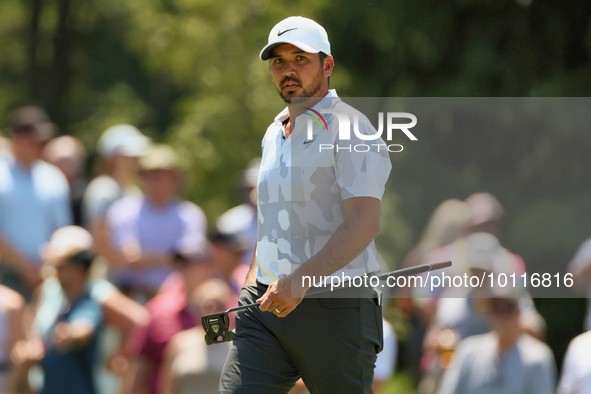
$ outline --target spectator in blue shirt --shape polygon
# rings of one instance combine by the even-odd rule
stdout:
[[[0,247],[2,283],[29,298],[33,289],[40,283],[41,249],[55,230],[71,223],[71,214],[69,204],[69,190],[67,180],[58,168],[40,160],[42,148],[54,135],[55,127],[44,112],[39,107],[21,107],[12,113],[10,120],[9,132],[12,150],[12,156],[0,158]]]

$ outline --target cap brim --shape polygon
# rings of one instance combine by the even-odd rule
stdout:
[[[295,46],[307,53],[319,53],[319,51],[306,44],[300,42],[292,41],[284,41],[278,42],[271,43],[265,46],[261,51],[259,56],[261,60],[265,61],[269,59],[272,51],[275,47],[286,44],[290,44]]]

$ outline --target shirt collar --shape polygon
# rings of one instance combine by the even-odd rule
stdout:
[[[22,165],[19,161],[17,161],[15,157],[11,155],[2,159],[8,162],[9,166],[13,168],[17,171],[24,174],[30,174],[38,164],[39,164],[40,160],[37,160],[32,163],[30,167],[26,167]]]
[[[288,107],[286,107],[275,117],[274,122],[277,126],[282,126],[283,124],[290,116]],[[330,89],[324,98],[338,98],[337,94],[336,89]],[[316,110],[323,107],[322,102],[330,102],[333,100],[325,100],[321,99],[318,103],[315,104],[312,108]]]

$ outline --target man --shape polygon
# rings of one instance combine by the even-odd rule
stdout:
[[[516,298],[490,298],[489,305],[494,330],[487,334],[473,336],[462,341],[457,348],[452,366],[446,372],[439,394],[470,394],[474,393],[491,394],[521,394],[525,393],[552,394],[555,388],[555,367],[553,355],[549,347],[540,341],[524,333],[522,327],[520,309]]]
[[[85,290],[93,301],[100,304],[104,318],[97,345],[100,350],[100,354],[95,371],[95,387],[97,394],[104,394],[116,392],[126,393],[133,380],[135,363],[141,342],[140,338],[149,320],[148,312],[144,307],[118,291],[111,283],[101,278],[94,278],[85,281]],[[35,296],[32,301],[35,309],[33,327],[44,336],[47,336],[61,312],[63,305],[68,304],[68,296],[65,291],[66,287],[60,283],[59,278],[49,275],[35,292]],[[52,237],[53,243],[49,245],[49,251],[56,249],[56,240],[63,239],[67,234],[75,242],[70,248],[80,248],[77,238],[83,241],[88,238],[88,232],[81,227],[67,226],[55,232],[59,237]],[[43,271],[48,274],[52,271],[51,266],[55,264],[55,259],[50,254],[46,259]],[[71,229],[66,231],[62,229]]]
[[[417,302],[421,301],[422,315],[430,324],[426,333],[423,347],[425,351],[421,361],[424,371],[419,388],[420,394],[430,394],[437,391],[447,363],[447,348],[453,348],[458,340],[490,331],[489,316],[483,313],[482,302],[483,288],[450,287],[437,289],[433,293],[428,289],[416,287],[413,291]],[[481,192],[470,195],[465,201],[467,209],[467,217],[464,224],[463,235],[452,243],[435,250],[426,257],[425,263],[450,260],[455,263],[448,275],[461,276],[465,274],[479,277],[502,274],[508,275],[515,274],[518,278],[525,270],[525,265],[521,257],[510,252],[499,243],[499,224],[503,214],[503,209],[497,198],[488,193]],[[522,315],[528,317],[522,321],[528,330],[538,336],[542,336],[544,324],[543,318],[537,313],[531,299],[524,295],[519,304]]]
[[[567,269],[573,276],[574,284],[574,288],[578,293],[586,295],[588,299],[587,304],[587,311],[584,324],[584,330],[591,330],[591,239],[587,239],[578,249],[575,255],[569,263]]]
[[[25,338],[26,332],[23,318],[26,304],[24,299],[21,295],[5,286],[0,285],[0,393],[8,393],[17,392],[19,384],[24,373],[23,368],[11,362],[10,355],[11,351],[16,343]]]
[[[137,159],[149,146],[150,140],[135,127],[127,124],[119,124],[109,128],[102,134],[97,143],[97,164],[98,176],[92,180],[86,189],[83,197],[82,210],[84,225],[97,238],[97,244],[104,241],[102,231],[104,229],[107,211],[113,203],[126,196],[140,194],[140,191],[133,183],[137,174]]]
[[[193,394],[197,392],[201,394],[211,394],[218,393],[221,372],[230,347],[230,343],[224,343],[213,346],[207,346],[204,340],[205,332],[199,323],[196,326],[178,333],[173,337],[166,347],[159,379],[160,387],[159,394]],[[215,313],[228,308],[232,297],[232,292],[225,282],[217,278],[211,278],[201,284],[189,295],[187,308],[194,317],[195,321],[199,321],[201,315]]]
[[[561,379],[557,389],[558,394],[591,394],[591,359],[589,355],[591,352],[591,331],[587,331],[573,339],[568,346],[563,365]]]
[[[188,301],[191,295],[202,283],[213,275],[213,270],[210,264],[203,260],[203,256],[195,256],[178,254],[173,260],[173,267],[177,269],[167,279],[163,284],[160,292],[145,305],[150,315],[150,320],[141,342],[139,363],[140,367],[136,381],[136,385],[140,392],[156,394],[160,385],[159,378],[165,349],[170,340],[179,332],[195,327],[199,322],[189,308]]]
[[[363,119],[362,133],[376,134],[364,116],[340,101],[334,90],[329,90],[329,80],[334,64],[326,31],[314,21],[300,17],[290,17],[280,22],[271,30],[268,43],[260,53],[260,59],[268,61],[272,79],[280,96],[288,107],[278,115],[265,133],[258,183],[258,221],[256,250],[239,304],[259,301],[261,307],[238,312],[236,316],[236,335],[221,378],[220,393],[287,393],[301,376],[310,393],[371,393],[375,357],[382,345],[381,308],[372,289],[364,289],[357,298],[303,298],[311,284],[302,285],[302,278],[308,276],[316,278],[344,273],[351,276],[380,271],[373,239],[380,230],[380,202],[391,167],[387,153],[374,151],[359,154],[348,150],[319,150],[319,143],[336,140],[338,132],[338,122],[335,114],[323,113],[328,126],[323,129],[313,125],[313,139],[307,140],[306,119],[294,99],[305,98],[305,106],[317,111],[331,110],[349,112]]]
[[[42,342],[32,339],[27,342],[17,344],[13,353],[13,360],[18,364],[28,365],[35,361],[40,361],[44,371],[42,394],[95,394],[94,377],[98,359],[98,336],[103,324],[103,310],[99,302],[91,297],[87,285],[88,275],[93,259],[93,239],[89,232],[79,226],[66,226],[54,232],[46,250],[45,256],[48,262],[55,270],[61,290],[65,296],[56,314],[45,315],[51,319],[44,321],[43,327],[38,326]]]
[[[257,227],[256,209],[257,195],[256,190],[257,180],[260,164],[260,157],[250,161],[248,168],[241,173],[237,183],[237,191],[239,196],[243,203],[227,211],[218,218],[216,226],[221,233],[231,233],[237,236],[242,240],[246,241],[250,241],[246,250],[244,251],[242,261],[247,270],[254,254],[254,247],[256,243]]]
[[[41,281],[39,270],[42,264],[41,249],[56,229],[71,223],[71,214],[69,204],[69,193],[67,181],[59,169],[40,160],[42,148],[55,134],[55,126],[44,111],[36,107],[29,106],[17,109],[11,114],[9,130],[12,148],[12,157],[0,160],[0,254],[3,260],[0,268],[3,272],[2,283],[29,298],[32,291]]]
[[[144,303],[154,295],[166,277],[172,272],[171,263],[176,252],[198,254],[205,251],[206,241],[205,237],[206,219],[201,209],[193,203],[179,199],[177,193],[182,181],[178,157],[172,148],[166,145],[153,145],[139,159],[140,176],[143,186],[144,195],[126,197],[113,204],[107,214],[107,222],[110,244],[108,248],[98,243],[100,253],[106,257],[111,265],[114,283],[129,292],[134,299]]]

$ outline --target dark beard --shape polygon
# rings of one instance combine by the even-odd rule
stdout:
[[[319,77],[313,80],[311,86],[303,89],[302,95],[296,97],[305,97],[303,98],[312,97],[316,97],[316,94],[320,92],[322,88],[322,74]],[[291,104],[291,100],[293,96],[294,92],[293,91],[284,93],[281,89],[277,89],[280,96],[287,104]],[[303,88],[299,79],[292,77],[285,77],[281,82],[281,86],[283,86],[285,82],[290,81],[297,82],[299,86]]]

